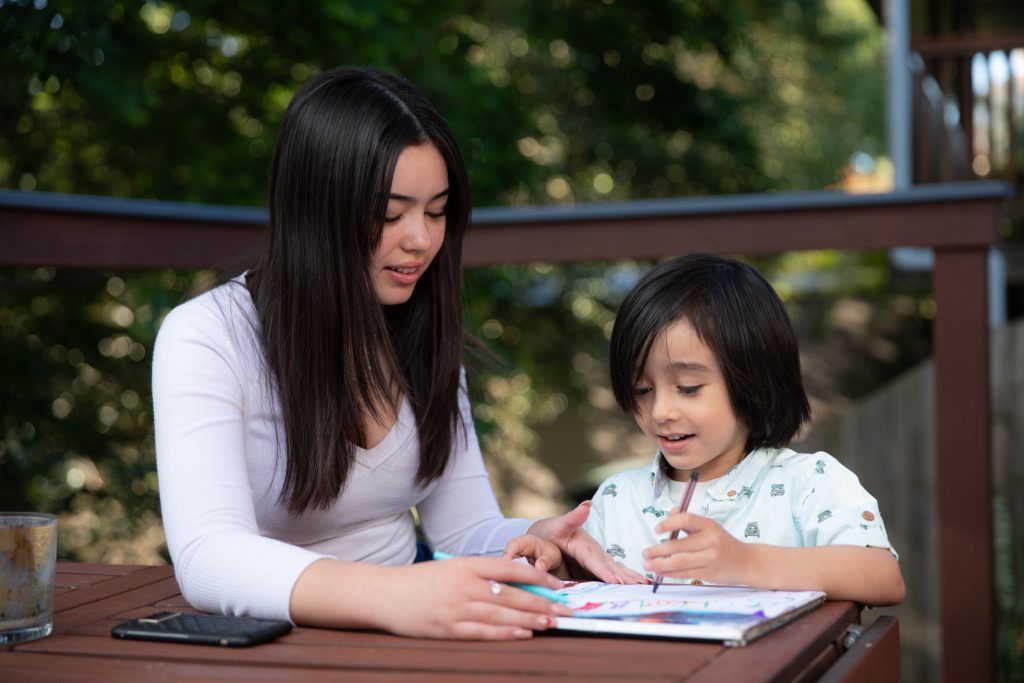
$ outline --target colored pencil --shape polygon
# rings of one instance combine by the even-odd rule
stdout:
[[[552,601],[564,604],[569,604],[568,599],[555,591],[545,587],[532,584],[528,584],[513,582],[502,582],[510,586],[545,598]],[[455,556],[436,550],[433,554],[433,560],[442,560],[455,558]]]
[[[695,490],[698,479],[698,472],[694,470],[689,479],[684,495],[677,513],[687,511],[692,497]],[[662,575],[659,572],[656,576],[653,586],[652,593],[656,593],[663,579]],[[673,541],[677,539],[679,530],[677,529],[672,531],[670,536],[669,541]]]

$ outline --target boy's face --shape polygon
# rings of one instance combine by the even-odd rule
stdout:
[[[634,415],[639,426],[661,451],[671,468],[671,478],[684,482],[695,468],[701,481],[711,480],[722,475],[746,455],[744,447],[749,432],[733,412],[724,377],[713,353],[699,338],[687,320],[681,319],[671,324],[656,337],[639,382],[635,388],[638,408]]]

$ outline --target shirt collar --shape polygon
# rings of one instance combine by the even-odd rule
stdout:
[[[749,497],[752,485],[764,468],[768,467],[781,449],[763,448],[752,451],[712,484],[707,490],[707,495],[712,499],[724,501],[737,501],[745,496]],[[657,500],[668,493],[668,483],[670,479],[667,473],[668,464],[659,449],[656,453],[649,469],[649,478],[652,488],[652,500]]]

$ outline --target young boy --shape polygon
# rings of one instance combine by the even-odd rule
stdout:
[[[699,254],[676,258],[653,269],[625,298],[615,323],[610,346],[612,387],[620,407],[631,413],[657,450],[652,466],[614,474],[599,487],[584,527],[622,564],[653,579],[658,573],[668,581],[708,582],[793,590],[823,590],[832,599],[848,599],[871,605],[899,604],[906,590],[895,553],[888,540],[878,506],[853,473],[827,453],[801,454],[786,448],[810,413],[801,378],[797,340],[783,305],[769,284],[750,266],[713,255]],[[507,544],[505,557],[525,556],[541,568],[566,574],[555,546],[531,537],[520,537]],[[687,482],[696,473],[698,484],[687,511],[677,512]]]

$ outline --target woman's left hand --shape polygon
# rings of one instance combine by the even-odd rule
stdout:
[[[650,583],[647,578],[619,563],[604,550],[591,535],[581,528],[589,515],[591,503],[589,499],[562,516],[540,519],[529,528],[528,533],[550,542],[559,548],[564,558],[571,559],[582,569],[603,582],[622,584]]]

